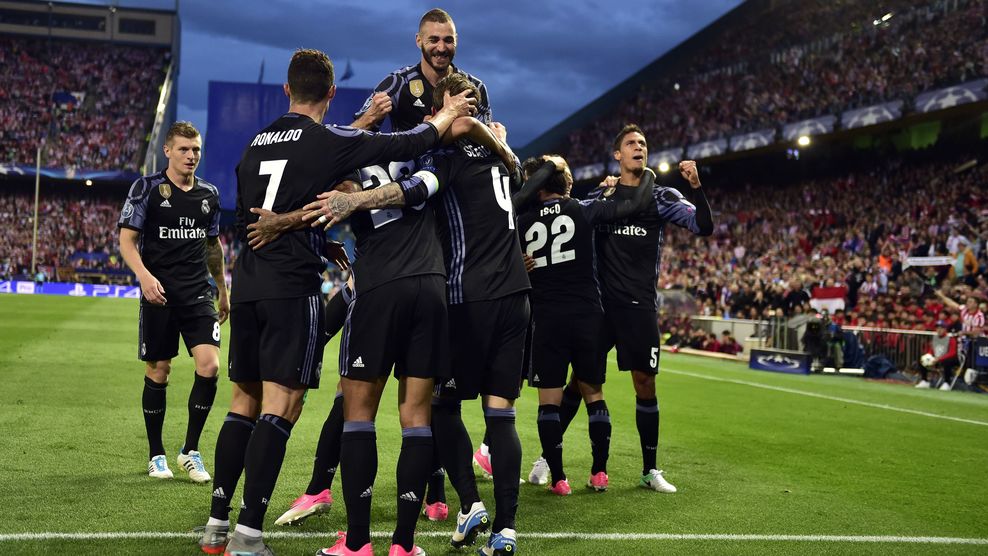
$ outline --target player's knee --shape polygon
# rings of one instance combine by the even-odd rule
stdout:
[[[651,398],[655,397],[656,390],[655,387],[655,376],[644,373],[634,372],[632,374],[635,391],[637,396],[641,398]]]
[[[160,384],[167,383],[171,368],[170,361],[155,361],[153,362],[147,362],[146,369],[146,376],[155,382]]]
[[[215,377],[218,373],[219,367],[218,360],[208,360],[204,362],[197,363],[195,372],[202,377],[210,378]]]

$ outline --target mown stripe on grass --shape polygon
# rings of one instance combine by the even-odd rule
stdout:
[[[890,543],[956,545],[988,545],[988,538],[935,537],[923,536],[845,535],[737,534],[611,533],[555,532],[519,532],[519,538],[538,539],[566,539],[592,541],[721,541],[740,542],[757,541],[847,543]],[[196,538],[197,534],[192,532],[147,532],[49,532],[0,534],[0,542],[66,540],[120,540],[189,539]],[[264,533],[267,539],[314,539],[331,540],[333,535],[325,533],[276,531]],[[434,538],[449,537],[449,532],[431,531],[421,531],[416,536]],[[370,536],[377,538],[391,538],[392,531],[375,531]]]
[[[741,385],[816,398],[897,412],[982,426],[988,426],[988,422],[958,417],[887,405],[822,394],[796,389],[765,384],[737,379],[731,379],[676,369],[672,369],[662,366],[662,372],[707,380]],[[616,362],[612,357],[609,361]]]

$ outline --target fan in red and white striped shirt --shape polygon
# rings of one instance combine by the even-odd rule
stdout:
[[[969,296],[963,306],[937,290],[936,295],[949,307],[960,312],[962,324],[962,333],[968,335],[979,335],[984,333],[985,321],[985,317],[983,312],[979,308],[977,299]]]

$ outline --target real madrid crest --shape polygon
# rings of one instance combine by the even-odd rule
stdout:
[[[169,199],[172,193],[170,185],[166,182],[159,185],[159,193],[165,200]]]
[[[415,79],[409,82],[409,90],[411,94],[417,98],[421,97],[424,92],[424,82],[420,79]]]
[[[201,206],[201,210],[203,214],[209,214],[210,209],[208,200],[203,198]]]

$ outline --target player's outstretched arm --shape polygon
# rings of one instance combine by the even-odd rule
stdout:
[[[355,211],[385,208],[397,208],[421,204],[438,191],[440,182],[432,172],[422,170],[399,182],[393,182],[370,190],[347,194],[336,190],[320,194],[315,201],[303,207],[307,212],[303,217],[303,221],[310,222],[312,227],[325,224],[326,230],[346,219]]]
[[[224,323],[228,318],[230,311],[230,305],[228,293],[225,280],[225,267],[224,250],[219,237],[208,237],[206,245],[206,256],[207,267],[217,286],[219,302],[218,315],[220,324]]]
[[[279,214],[272,211],[257,207],[252,207],[250,212],[259,216],[257,221],[246,226],[248,233],[248,243],[252,249],[259,249],[271,243],[285,233],[292,231],[306,228],[310,224],[302,218],[308,211],[303,208],[287,213]],[[361,191],[361,186],[353,180],[343,180],[334,189],[347,193]],[[337,258],[330,258],[343,270],[347,269],[350,261],[342,261]]]
[[[165,290],[159,281],[146,268],[142,260],[139,249],[140,232],[130,228],[120,227],[119,243],[121,255],[128,266],[138,279],[143,297],[152,303],[162,305],[166,303]]]

